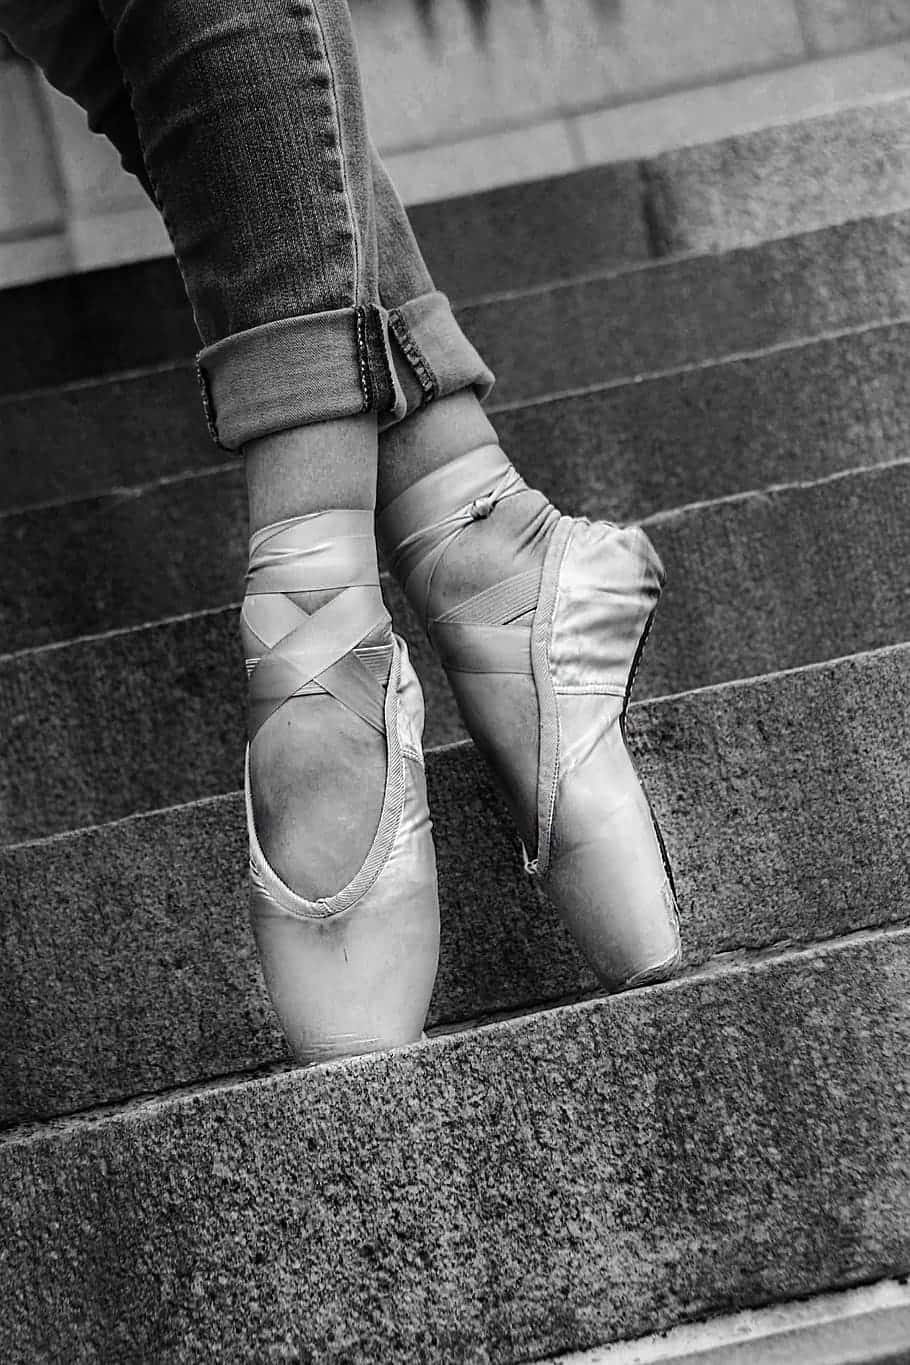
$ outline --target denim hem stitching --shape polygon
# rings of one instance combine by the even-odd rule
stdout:
[[[438,397],[440,389],[439,381],[429,362],[415,340],[401,312],[396,309],[389,312],[389,326],[416,374],[426,396],[426,402]]]
[[[372,305],[369,310],[369,315],[374,321],[377,338],[377,349],[383,369],[383,376],[387,398],[387,407],[382,411],[392,411],[395,405],[396,397],[396,387],[392,359],[384,328],[380,310]],[[379,407],[379,401],[375,399],[377,408]]]
[[[215,444],[220,449],[226,451],[230,449],[222,444],[217,428],[214,402],[207,375],[198,357],[196,363],[196,374],[202,397],[202,402],[205,418],[210,436]]]
[[[366,317],[366,309],[362,306],[358,306],[355,310],[356,342],[358,355],[359,376],[362,396],[362,411],[366,412],[371,409],[374,395],[368,360]]]

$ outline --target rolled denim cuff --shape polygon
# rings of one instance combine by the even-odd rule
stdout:
[[[209,429],[215,441],[225,450],[237,450],[253,439],[286,429],[372,410],[404,414],[407,402],[391,361],[387,311],[374,306],[359,306],[277,320],[228,337],[204,349],[197,357],[197,368]]]
[[[470,387],[484,400],[495,383],[494,375],[459,326],[448,299],[443,293],[437,291],[416,297],[388,313],[388,326],[420,382],[424,403]],[[392,410],[380,415],[379,428],[384,430],[409,414],[396,403]]]

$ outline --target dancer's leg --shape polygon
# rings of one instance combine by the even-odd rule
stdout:
[[[283,13],[273,4],[122,3],[106,0],[102,7],[131,96],[145,166],[167,222],[203,341],[220,345],[232,370],[232,398],[242,386],[230,440],[246,447],[252,535],[264,525],[335,506],[370,510],[375,504],[376,414],[362,415],[364,382],[359,372],[356,328],[373,325],[373,366],[382,365],[371,186],[356,72],[343,4],[294,5]],[[284,723],[264,730],[250,752],[253,799],[264,851],[280,875],[300,893],[312,897],[339,890],[363,862],[379,818],[385,772],[384,738],[326,695],[285,707]],[[309,364],[321,330],[311,319],[317,314],[349,360],[338,403],[327,409]],[[283,392],[290,350],[314,408],[295,411],[294,394]],[[249,430],[249,414],[261,400],[269,434]],[[334,787],[346,816],[343,839],[327,793]],[[341,76],[354,84],[352,97],[337,100],[333,84]],[[299,603],[313,612],[334,594],[323,590]],[[288,319],[287,352],[273,329]],[[328,751],[321,738],[334,727],[338,740]]]
[[[405,211],[377,152],[370,146],[370,167],[378,261],[380,303],[389,311],[389,351],[402,397],[397,411],[381,418],[381,426],[423,408],[418,421],[390,429],[389,438],[381,440],[378,500],[382,507],[414,480],[465,450],[495,439],[495,433],[481,407],[478,395],[488,392],[494,378],[455,321],[447,300],[438,293],[420,252]],[[146,172],[132,104],[115,52],[111,32],[95,0],[49,0],[37,6],[32,0],[0,0],[0,28],[20,52],[37,62],[53,85],[84,107],[91,130],[104,135],[116,146],[125,169],[139,178],[154,203],[156,199]]]
[[[436,561],[431,578],[409,592],[420,610],[437,619],[483,588],[498,594],[506,576],[522,583],[521,594],[545,595],[548,553],[562,593],[568,592],[562,577],[574,577],[582,600],[606,574],[617,574],[612,604],[594,604],[578,625],[589,638],[570,644],[576,666],[587,650],[593,666],[584,677],[584,692],[624,695],[621,714],[602,709],[587,717],[584,702],[562,702],[564,738],[580,727],[577,749],[588,757],[588,796],[577,800],[585,785],[563,772],[555,821],[534,798],[560,769],[543,774],[556,716],[540,692],[552,692],[558,669],[547,682],[523,666],[498,671],[476,692],[450,656],[446,664],[470,730],[497,770],[526,845],[539,850],[532,870],[550,871],[549,887],[606,979],[616,984],[665,973],[675,953],[672,904],[650,818],[620,737],[636,655],[635,641],[654,604],[659,574],[649,547],[644,547],[645,580],[636,588],[637,540],[606,526],[589,538],[581,526],[567,527],[542,494],[526,488],[500,450],[478,401],[493,378],[460,332],[444,297],[435,292],[396,194],[375,154],[371,171],[380,245],[379,285],[390,334],[387,355],[398,369],[394,406],[381,421],[379,497],[390,545],[428,528],[427,483],[434,514],[458,510],[467,490],[489,506],[483,514],[467,516]],[[554,650],[561,629],[552,609],[527,601],[525,612],[510,615],[513,637],[529,620]],[[221,384],[222,432],[232,434],[231,383]],[[628,809],[625,821],[609,818],[605,835],[596,813],[611,806]],[[616,942],[609,942],[618,914],[627,920]],[[601,905],[605,878],[616,885]],[[592,635],[599,615],[605,636]],[[557,559],[570,565],[565,574],[554,566]],[[616,656],[608,669],[603,647]],[[549,856],[555,838],[559,859]],[[580,850],[597,849],[593,859]]]
[[[380,439],[378,528],[393,567],[442,659],[468,730],[493,767],[522,837],[528,871],[540,878],[605,983],[615,988],[662,978],[672,972],[680,952],[675,900],[663,846],[625,746],[624,727],[631,683],[660,589],[663,569],[643,533],[560,515],[542,492],[528,488],[498,444],[495,431],[480,406],[477,377],[461,374],[456,332],[428,291],[428,275],[416,265],[406,217],[381,166],[373,166],[381,230],[389,243],[380,256],[380,283],[393,334],[422,382],[424,403],[385,423]]]
[[[251,515],[251,571],[242,624],[251,673],[251,824],[255,924],[273,997],[299,1055],[308,1060],[406,1040],[419,1034],[432,984],[438,928],[434,866],[420,754],[423,703],[403,645],[393,638],[379,589],[373,529],[378,412],[404,410],[379,297],[371,176],[356,63],[346,7],[340,0],[230,3],[226,0],[105,0],[102,8],[130,96],[147,181],[168,225],[204,346],[199,366],[213,432],[224,446],[245,452]]]

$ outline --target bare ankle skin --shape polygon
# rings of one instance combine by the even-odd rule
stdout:
[[[380,510],[418,479],[467,451],[498,442],[497,434],[473,391],[469,389],[433,401],[380,434],[377,503]]]

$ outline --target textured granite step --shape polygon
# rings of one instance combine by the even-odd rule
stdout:
[[[910,514],[910,461],[659,514],[645,523],[667,567],[669,580],[638,681],[638,696],[663,694],[821,660],[910,639],[910,546],[905,531]],[[29,838],[232,790],[237,786],[244,725],[245,683],[236,632],[236,607],[230,607],[0,658],[0,727],[7,737],[7,759],[0,772],[0,837],[6,840]],[[240,595],[242,567],[240,539],[210,515],[209,532],[238,551],[215,562],[196,562],[193,541],[167,535],[158,519],[125,538],[122,563],[141,546],[140,609],[167,602],[186,611]],[[427,699],[427,746],[465,737],[442,670],[396,584],[386,576],[383,587],[396,625],[409,641]],[[82,612],[95,587],[89,569],[72,575],[73,592],[60,583],[55,622]],[[28,626],[20,617],[7,628],[11,637]],[[13,561],[6,584],[18,582]],[[201,481],[187,486],[187,494],[200,492]],[[208,515],[204,496],[198,517]]]
[[[0,1181],[3,1187],[0,1346],[4,1359],[290,1359],[331,1362],[522,1361],[666,1328],[687,1319],[905,1273],[910,1265],[910,1128],[906,1121],[910,1035],[910,933],[893,931],[708,972],[677,983],[494,1025],[381,1056],[212,1089],[10,1136],[0,1147]]]
[[[905,98],[665,154],[651,161],[623,163],[414,208],[410,215],[438,286],[459,302],[538,286],[675,252],[708,252],[794,234],[852,218],[910,207],[910,102]],[[4,291],[4,310],[8,323],[0,337],[0,392],[10,392],[192,356],[198,342],[174,262],[163,259]]]
[[[578,514],[628,521],[686,503],[905,458],[910,440],[910,395],[904,376],[910,324],[897,324],[619,386],[603,386],[580,396],[544,401],[499,414],[495,419],[504,444],[531,485],[543,488],[558,506]],[[153,620],[234,599],[239,593],[247,531],[246,501],[240,464],[233,463],[149,485],[0,516],[0,626],[8,648],[23,648]],[[84,469],[88,458],[75,451],[76,468]]]
[[[499,375],[491,400],[493,413],[607,384],[789,346],[827,335],[910,318],[910,213],[855,222],[725,255],[659,262],[634,270],[515,295],[463,309],[461,317]],[[191,365],[104,382],[0,401],[0,450],[7,470],[2,506],[12,507],[152,480],[225,461],[228,455],[212,446],[204,427],[197,381]]]
[[[630,271],[499,298],[460,309],[460,322],[497,374],[496,402],[512,404],[601,383],[783,345],[858,326],[905,319],[910,311],[910,213],[867,219],[730,252],[722,257],[702,256],[656,262]]]
[[[654,246],[658,253],[686,251],[709,252],[790,235],[812,226],[845,221],[869,212],[883,213],[908,206],[910,189],[910,99],[905,95],[889,101],[760,130],[748,135],[666,152],[643,165]]]
[[[286,1054],[266,999],[247,923],[246,843],[240,797],[231,795],[0,851],[0,882],[6,890],[0,939],[2,1035],[16,1044],[0,1053],[0,1117],[6,1120],[76,1109],[116,1098],[273,1064]],[[910,647],[897,647],[811,668],[634,706],[629,716],[633,747],[673,859],[681,902],[687,966],[736,949],[809,941],[910,920],[907,822],[910,745],[906,716]],[[466,743],[428,754],[428,783],[439,864],[443,935],[440,973],[430,1015],[435,1026],[591,992],[596,984],[547,904],[526,880],[513,827],[474,747]]]

